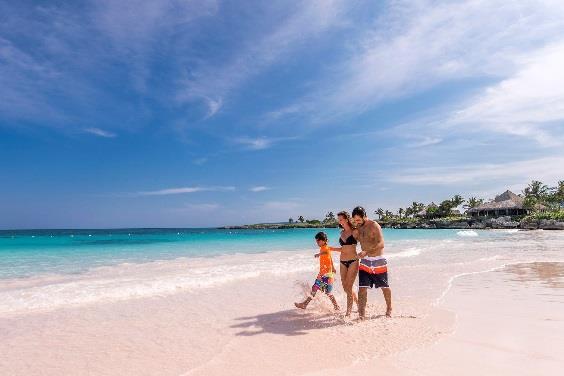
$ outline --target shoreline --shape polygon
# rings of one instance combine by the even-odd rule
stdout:
[[[462,230],[467,229],[479,230],[498,229],[541,230],[564,230],[564,222],[553,220],[523,221],[518,221],[508,217],[501,217],[482,220],[470,218],[445,219],[417,220],[407,220],[385,221],[375,220],[382,228],[405,229],[458,229]],[[281,223],[279,224],[263,224],[241,225],[216,227],[217,229],[230,230],[254,230],[277,229],[326,228],[338,228],[337,224],[309,224],[305,223],[297,224],[289,224]]]

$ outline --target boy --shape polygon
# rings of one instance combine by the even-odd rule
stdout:
[[[340,309],[335,298],[331,293],[332,289],[333,289],[334,277],[336,270],[333,264],[331,253],[331,248],[327,244],[328,240],[327,236],[324,232],[320,232],[315,235],[316,244],[320,247],[320,252],[314,256],[319,257],[320,269],[314,284],[312,287],[311,295],[304,301],[300,303],[295,303],[296,308],[305,309],[319,289],[320,290],[325,293],[329,298],[333,304],[334,308],[336,311]]]

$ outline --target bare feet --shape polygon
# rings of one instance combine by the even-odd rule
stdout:
[[[392,309],[390,306],[388,309],[387,307],[386,313],[386,317],[391,318],[392,316]]]
[[[302,302],[303,303],[294,303],[296,307],[297,308],[302,309],[306,309],[306,304]]]

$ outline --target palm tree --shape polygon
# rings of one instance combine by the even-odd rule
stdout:
[[[560,180],[558,183],[554,193],[555,199],[555,200],[558,204],[559,208],[560,207],[564,206],[564,180]]]
[[[303,223],[305,221],[304,217],[300,215],[298,219],[299,222]]]
[[[413,203],[412,201],[411,208],[412,214],[414,215],[422,211],[425,207],[426,206],[422,203],[419,203],[414,201]]]
[[[402,218],[402,214],[404,213],[404,209],[403,208],[399,208],[398,211],[399,218]]]
[[[378,214],[379,219],[381,219],[384,215],[384,210],[381,208],[379,208],[374,212],[377,216]]]
[[[291,224],[294,222],[293,218],[289,218],[288,222]]]
[[[548,186],[539,181],[533,180],[524,190],[523,192],[525,196],[526,197],[530,196],[535,198],[538,200],[545,198],[549,191],[549,190]]]
[[[453,207],[457,207],[463,203],[464,203],[465,200],[459,195],[455,195],[451,200]]]
[[[407,207],[405,210],[405,216],[408,217],[412,215],[413,214],[414,214],[412,209],[411,207]]]
[[[384,213],[384,217],[391,218],[393,217],[393,213],[391,211],[387,210]]]
[[[327,221],[333,221],[335,220],[335,216],[333,212],[331,211],[327,213],[326,216]]]
[[[476,207],[482,204],[484,200],[483,199],[479,199],[475,197],[470,197],[467,201],[467,202],[463,207],[468,210]]]

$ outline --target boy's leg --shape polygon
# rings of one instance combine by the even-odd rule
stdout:
[[[392,304],[391,289],[388,287],[383,287],[382,290],[386,303],[387,307],[386,314],[387,317],[391,317],[392,309]]]
[[[312,299],[315,295],[317,291],[314,284],[314,287],[312,287],[311,296],[307,297],[306,300],[300,303],[294,303],[297,308],[302,309],[306,309],[307,305],[311,302]]]
[[[334,308],[336,311],[340,310],[340,308],[334,296],[335,295],[329,294],[327,294],[327,295],[333,304]]]
[[[367,301],[367,290],[369,290],[365,287],[360,287],[358,293],[358,302],[359,318],[362,320],[366,319],[365,318],[365,312]]]

